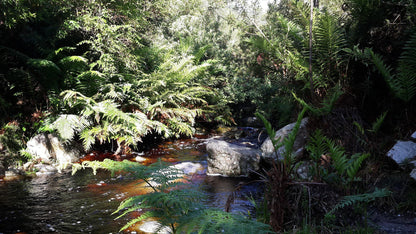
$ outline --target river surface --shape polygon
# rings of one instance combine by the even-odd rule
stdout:
[[[98,171],[97,175],[93,175],[91,170],[78,171],[74,176],[69,170],[64,172],[50,175],[44,175],[28,179],[4,182],[0,182],[0,233],[118,233],[119,229],[133,217],[127,216],[114,221],[116,215],[112,215],[122,200],[139,193],[136,180],[122,175],[111,176],[107,171]],[[206,161],[205,140],[198,138],[166,142],[148,151],[141,153],[142,157],[147,158],[146,164],[153,163],[159,158],[172,164],[182,162],[192,162],[201,163],[206,170]],[[230,178],[207,176],[203,171],[194,176],[193,182],[200,185],[201,189],[206,195],[205,201],[208,205],[224,209],[228,196],[235,191],[236,186],[242,182],[250,182],[250,180],[242,178]],[[241,213],[255,213],[253,206],[247,197],[260,198],[263,190],[261,182],[254,182],[242,187],[236,194],[236,198],[231,207],[232,212]]]

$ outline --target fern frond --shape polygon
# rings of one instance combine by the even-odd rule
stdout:
[[[351,161],[348,166],[347,170],[347,174],[350,180],[350,181],[354,180],[356,175],[358,171],[361,167],[363,161],[371,155],[369,154],[355,154],[351,156]]]
[[[321,130],[316,130],[312,135],[306,148],[310,153],[311,158],[316,162],[320,162],[322,155],[323,155],[328,152],[328,148],[327,144],[328,138],[327,138],[323,135]]]
[[[295,93],[291,93],[297,101],[304,107],[313,114],[317,116],[320,116],[325,115],[331,112],[335,103],[338,99],[343,93],[339,87],[340,86],[335,86],[332,90],[330,95],[326,96],[322,103],[320,107],[315,107],[307,103],[303,100],[302,99],[297,97]]]
[[[373,122],[371,130],[372,132],[377,133],[379,130],[388,112],[389,111],[387,111],[383,113],[375,120],[377,121]]]
[[[89,68],[88,63],[88,59],[85,58],[80,56],[69,56],[60,60],[58,64],[61,66],[64,71],[69,72],[79,72],[87,71]]]
[[[408,103],[416,94],[416,54],[416,33],[414,33],[407,42],[403,48],[403,52],[399,59],[399,63],[397,71],[398,71],[398,75],[396,85],[400,87],[397,94],[398,97]]]
[[[50,127],[58,132],[59,136],[65,141],[68,141],[72,139],[76,133],[80,132],[84,129],[90,125],[90,123],[88,120],[81,116],[67,114],[65,115],[60,115],[58,119],[53,122]]]
[[[343,176],[346,171],[348,167],[348,159],[345,154],[345,150],[341,147],[336,145],[334,141],[330,140],[327,140],[329,151],[332,160],[332,164],[340,176]]]
[[[341,209],[347,206],[349,206],[355,204],[359,202],[369,202],[373,201],[378,198],[386,197],[391,195],[391,191],[385,188],[381,189],[376,188],[374,192],[347,196],[343,197],[341,201],[332,209],[326,214],[326,216],[331,214],[335,212],[336,210]]]

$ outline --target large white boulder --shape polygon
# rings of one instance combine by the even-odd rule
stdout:
[[[256,149],[238,145],[229,143],[225,141],[221,140],[212,140],[207,143],[206,148],[208,153],[208,157],[207,161],[208,163],[207,174],[213,175],[232,176],[248,176],[251,171],[255,171],[259,170],[259,165],[261,152]]]
[[[308,137],[308,133],[306,127],[307,121],[308,123],[308,118],[304,118],[301,122],[298,133],[293,146],[293,151],[296,156],[300,155],[303,151]],[[276,159],[276,155],[275,150],[270,137],[268,137],[261,146],[262,155],[261,156],[264,161],[268,163],[272,163]],[[287,125],[280,129],[276,132],[275,139],[280,139],[279,142],[282,142],[292,131],[296,123],[292,123]],[[285,149],[283,145],[277,151],[277,156],[281,161],[285,153]]]

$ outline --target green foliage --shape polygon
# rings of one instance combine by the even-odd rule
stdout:
[[[374,192],[370,193],[356,194],[354,195],[344,196],[335,207],[330,210],[325,216],[329,216],[333,214],[336,210],[341,209],[347,206],[350,206],[359,202],[364,203],[362,202],[367,203],[373,201],[378,198],[381,198],[389,196],[392,194],[389,190],[385,189],[386,188],[380,189],[376,188]]]
[[[381,55],[374,53],[371,48],[366,48],[362,51],[355,47],[355,50],[346,50],[355,57],[359,59],[365,64],[372,63],[377,70],[382,76],[393,93],[396,97],[406,102],[409,103],[416,94],[416,66],[414,56],[416,48],[416,34],[413,34],[404,47],[400,57],[398,61],[398,65],[395,71],[391,66],[385,64]]]
[[[130,145],[136,145],[141,138],[153,129],[161,133],[166,130],[163,125],[157,124],[147,118],[145,114],[139,112],[131,113],[126,113],[120,110],[117,104],[110,100],[106,100],[99,102],[85,96],[78,92],[70,91],[62,92],[63,100],[69,107],[77,110],[80,115],[62,115],[50,126],[57,130],[61,137],[66,140],[72,139],[77,132],[83,141],[83,144],[86,150],[89,150],[97,139],[101,144],[112,140],[116,141],[120,150],[121,144]]]
[[[378,131],[379,131],[382,124],[383,124],[384,120],[387,115],[388,111],[387,111],[383,113],[373,122],[372,127],[370,131],[374,133],[378,133]]]
[[[346,47],[346,43],[345,36],[337,21],[336,16],[332,15],[326,11],[320,14],[314,29],[314,33],[315,43],[314,47],[316,51],[315,57],[320,67],[318,76],[314,80],[315,88],[324,88],[333,87],[338,81],[340,71],[341,73],[342,53],[342,49]]]
[[[0,144],[3,149],[0,153],[0,157],[2,161],[0,163],[4,163],[6,167],[18,161],[25,161],[30,158],[30,155],[24,153],[23,149],[25,148],[24,139],[25,141],[24,130],[16,123],[9,123],[5,125],[0,130]]]
[[[303,100],[297,97],[296,94],[292,93],[295,99],[305,108],[313,114],[317,116],[321,116],[329,114],[332,110],[334,105],[338,99],[343,93],[337,85],[332,91],[331,94],[326,97],[320,105],[322,106],[320,107],[315,107],[307,103]]]
[[[363,161],[371,155],[369,154],[356,154],[349,156],[345,154],[345,150],[339,146],[332,140],[323,135],[321,131],[317,130],[312,136],[306,148],[309,151],[311,159],[314,161],[313,172],[316,176],[322,176],[324,180],[345,189],[349,190],[352,182],[359,180],[357,174],[362,165]],[[327,163],[330,163],[331,168],[325,168]],[[327,161],[321,166],[323,160],[329,160]]]
[[[244,216],[229,213],[208,207],[200,202],[203,200],[202,193],[197,188],[193,188],[183,177],[183,173],[165,165],[160,162],[148,166],[144,166],[130,161],[117,162],[107,159],[102,162],[95,161],[91,162],[86,161],[81,164],[74,164],[73,171],[73,175],[78,169],[92,168],[94,173],[99,169],[104,169],[109,170],[113,173],[119,171],[130,172],[135,178],[142,179],[145,183],[147,187],[151,188],[151,192],[141,195],[128,198],[121,203],[118,208],[113,214],[119,214],[118,218],[122,217],[134,211],[140,210],[144,212],[140,216],[129,221],[120,231],[124,230],[135,223],[151,218],[156,218],[161,224],[161,228],[165,226],[170,227],[173,233],[215,233],[219,232],[230,233],[251,233],[255,231],[259,233],[271,233],[270,226],[262,223],[251,220]],[[177,182],[180,178],[185,182]]]

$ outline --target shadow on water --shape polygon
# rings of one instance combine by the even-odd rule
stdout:
[[[116,233],[132,217],[126,217],[119,220],[113,220],[117,215],[111,215],[116,209],[121,201],[126,198],[141,193],[136,181],[120,175],[112,178],[108,172],[100,171],[95,177],[90,170],[78,171],[73,177],[68,170],[64,173],[40,176],[30,179],[0,183],[0,233]],[[242,186],[239,191],[235,192],[236,187],[242,183],[247,183],[251,181],[244,178],[229,178],[208,176],[203,172],[194,176],[193,181],[200,185],[206,196],[206,201],[208,205],[224,209],[229,195],[234,192],[235,198],[231,206],[231,212],[247,214],[247,212],[254,213],[254,209],[247,197],[261,198],[262,184],[257,182]],[[187,161],[201,163],[206,170],[206,155],[204,140],[196,139],[179,140],[172,142],[167,142],[141,154],[148,161],[144,164],[152,163],[159,158],[172,163]]]

